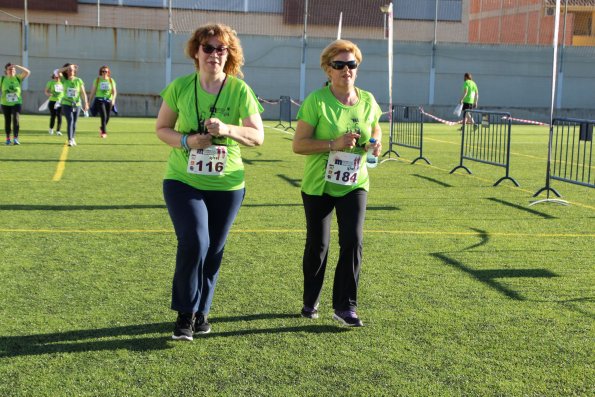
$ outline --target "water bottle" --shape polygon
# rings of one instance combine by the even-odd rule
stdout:
[[[366,161],[367,167],[370,168],[374,168],[378,166],[378,157],[373,154],[374,150],[374,147],[370,147],[367,152]],[[370,138],[369,142],[370,144],[374,144],[376,143],[376,139],[372,138]]]

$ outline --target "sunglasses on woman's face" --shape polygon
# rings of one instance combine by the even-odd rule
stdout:
[[[358,68],[358,63],[354,60],[349,60],[351,61],[334,61],[330,62],[330,65],[333,69],[338,70],[342,70],[346,65],[350,70]]]
[[[101,70],[102,75],[103,73],[107,73],[110,71],[106,70]]]
[[[203,49],[203,51],[207,54],[211,54],[215,51],[216,51],[218,55],[222,55],[226,53],[228,49],[227,47],[222,46],[216,47],[209,44],[205,44],[207,45],[201,45]]]

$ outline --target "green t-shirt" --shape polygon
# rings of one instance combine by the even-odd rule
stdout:
[[[1,88],[0,86],[2,92],[0,101],[1,105],[6,106],[13,106],[17,105],[22,104],[21,87],[22,79],[18,76],[11,77],[3,76],[0,77],[1,81]]]
[[[478,89],[476,83],[472,80],[466,80],[464,83],[462,90],[464,94],[467,89],[467,93],[463,100],[463,102],[469,104],[473,104],[475,103],[475,99],[478,93]]]
[[[113,91],[116,87],[116,83],[114,79],[110,78],[106,79],[99,77],[93,82],[96,88],[95,98],[102,98],[110,101],[113,97]]]
[[[63,105],[70,106],[74,107],[81,106],[81,102],[80,97],[81,90],[84,90],[84,83],[82,79],[75,77],[71,80],[62,77],[61,80],[62,86],[63,84],[64,94],[59,102]]]
[[[61,81],[49,80],[46,85],[46,88],[51,94],[50,98],[49,96],[49,101],[55,102],[59,102],[64,94],[64,87]]]
[[[255,114],[262,113],[263,109],[253,91],[244,81],[229,75],[215,106],[216,94],[209,93],[201,88],[199,73],[193,73],[176,79],[160,93],[164,101],[178,115],[175,130],[185,134],[198,130],[198,121],[196,111],[195,93],[198,100],[198,109],[201,120],[209,118],[211,114],[211,107],[216,106],[212,116],[227,124],[241,126],[242,120]],[[188,172],[189,153],[181,148],[173,148],[169,155],[165,179],[177,180],[198,189],[204,190],[227,191],[237,190],[244,187],[244,167],[242,162],[240,148],[237,142],[229,138],[213,138],[213,144],[227,147],[227,157],[225,165],[225,170],[222,175],[200,175]]]
[[[296,117],[314,127],[313,139],[328,140],[335,139],[349,131],[356,131],[361,135],[358,141],[358,146],[344,151],[361,155],[357,180],[354,185],[342,185],[326,181],[325,176],[329,153],[319,153],[307,155],[302,186],[302,192],[311,195],[321,195],[325,193],[335,197],[341,197],[358,188],[369,190],[369,182],[368,171],[365,165],[365,150],[363,146],[369,141],[374,128],[378,123],[382,112],[373,95],[366,91],[355,88],[359,99],[355,105],[347,106],[338,101],[332,93],[328,85],[309,94],[302,104]]]

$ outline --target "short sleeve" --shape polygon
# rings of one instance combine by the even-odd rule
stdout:
[[[176,89],[175,80],[174,83],[170,83],[160,94],[164,101],[175,113],[179,113],[179,108],[177,104],[178,100],[178,96],[179,94]]]
[[[300,107],[297,115],[297,119],[304,121],[310,125],[316,127],[318,123],[318,109],[316,97],[314,93],[308,95]]]
[[[244,119],[255,114],[261,114],[264,110],[257,97],[253,90],[246,84],[243,84],[241,96],[243,99],[243,105],[240,109],[240,118]]]

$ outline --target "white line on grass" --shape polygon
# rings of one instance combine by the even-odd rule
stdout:
[[[70,147],[65,144],[61,153],[56,169],[55,173],[52,179],[52,181],[56,182],[61,180],[65,167],[68,154],[68,150],[69,148]]]
[[[285,134],[292,135],[293,137],[294,133],[293,132],[289,132],[285,131],[285,130],[270,126],[265,125],[265,128],[267,128],[275,130]]]

